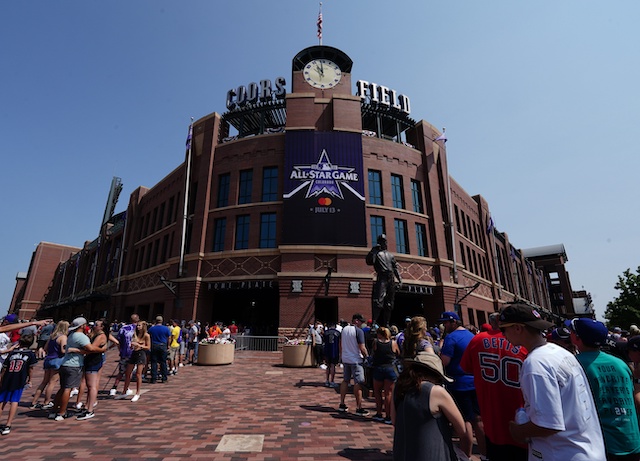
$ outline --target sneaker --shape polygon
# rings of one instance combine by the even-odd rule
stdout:
[[[327,369],[327,365],[325,364],[321,364],[320,367],[321,369],[325,370]]]
[[[357,409],[356,408],[355,414],[359,416],[365,416],[369,415],[369,411],[365,409],[361,408]]]
[[[183,363],[179,363],[178,367],[179,366],[180,367],[184,367],[184,364]]]
[[[348,408],[346,404],[341,403],[338,408],[338,411],[341,412],[346,412]]]
[[[131,402],[137,402],[139,400],[140,396],[139,394],[136,394],[132,397]]]
[[[56,421],[63,421],[65,418],[65,416],[63,415],[57,414],[54,419]]]
[[[384,419],[384,423],[391,426],[392,422],[390,417],[388,417]]]
[[[382,422],[384,421],[384,417],[379,413],[377,413],[371,418],[375,421]]]
[[[135,392],[130,389],[127,389],[125,393],[125,395],[130,396],[128,395],[133,395],[134,393]]]
[[[34,403],[36,404],[33,404],[28,408],[33,409],[39,409],[43,408],[43,405],[39,403]]]
[[[93,418],[95,415],[96,414],[92,411],[90,412],[85,412],[75,418],[78,420],[84,420]]]
[[[332,382],[330,383],[330,387],[334,388],[338,388],[340,385],[338,383]]]
[[[84,404],[81,402],[79,402],[75,404],[75,408],[78,410],[80,410],[83,408]]]
[[[76,388],[72,389],[70,393],[70,397],[72,397],[77,396],[79,392],[78,389],[74,389]]]
[[[324,385],[326,387],[331,387],[331,385],[329,381],[326,381]]]
[[[53,408],[54,404],[53,402],[49,402],[45,404],[40,407],[44,410],[50,409]]]
[[[4,426],[3,425],[2,430],[0,433],[2,435],[7,435],[9,434],[11,430],[11,426]]]
[[[117,392],[117,389],[116,388],[112,388],[109,392],[109,395],[112,396],[116,396]]]

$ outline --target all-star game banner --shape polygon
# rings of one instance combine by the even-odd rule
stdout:
[[[366,246],[366,234],[364,180],[362,152],[362,139],[359,133],[293,131],[285,133],[285,170],[284,191],[283,244],[290,244]]]

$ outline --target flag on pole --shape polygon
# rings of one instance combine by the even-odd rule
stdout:
[[[323,21],[322,12],[322,3],[320,3],[320,7],[318,15],[317,24],[317,36],[321,43],[322,39],[322,25]]]
[[[489,236],[495,228],[494,222],[491,216],[490,215],[486,231],[486,232]]]
[[[188,151],[191,147],[192,135],[192,130],[193,126],[191,123],[189,127],[188,136],[186,142],[186,148]]]
[[[433,141],[442,141],[446,143],[447,139],[446,132],[446,128],[443,128],[443,131],[441,135],[434,139],[436,140]]]

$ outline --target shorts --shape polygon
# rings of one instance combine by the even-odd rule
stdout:
[[[96,373],[100,371],[100,370],[103,366],[104,362],[101,357],[101,360],[97,363],[93,364],[85,365],[84,370],[85,373]]]
[[[82,377],[82,367],[77,367],[61,366],[59,371],[60,379],[60,385],[61,389],[67,389],[78,388],[80,385]]]
[[[335,357],[331,357],[325,356],[325,360],[327,364],[337,365],[339,362],[340,358],[337,356]]]
[[[142,365],[146,364],[147,360],[146,354],[144,350],[139,350],[137,351],[133,351],[131,356],[128,360],[128,364],[138,365]]]
[[[55,358],[45,358],[44,362],[43,363],[43,369],[46,370],[51,370],[56,371],[59,369],[60,365],[61,362]],[[58,361],[57,366],[52,365],[51,361],[54,360]]]
[[[343,377],[344,381],[348,383],[353,377],[353,379],[355,384],[364,384],[365,382],[364,368],[363,368],[362,364],[352,364],[344,363],[343,373]]]
[[[183,340],[183,342],[179,343],[179,351],[180,355],[184,355],[186,351],[186,344]]]
[[[19,388],[21,389],[10,391],[6,391],[0,392],[0,403],[16,403],[20,402],[21,398],[24,388]]]
[[[456,403],[462,415],[465,422],[475,422],[480,414],[479,407],[475,390],[465,391],[461,391],[451,390],[450,392]]]
[[[42,349],[48,340],[47,339],[43,340],[42,339],[38,339],[37,341],[37,345],[38,349]]]
[[[386,380],[395,382],[397,380],[398,376],[395,369],[391,364],[387,366],[377,366],[373,368],[373,372],[372,374],[373,380],[378,381],[384,381]]]
[[[195,350],[197,343],[195,342],[188,342],[187,345],[187,349],[190,350]]]
[[[126,372],[126,368],[128,363],[129,363],[129,358],[123,358],[121,357],[119,361],[118,370],[120,375],[124,376]]]
[[[169,348],[168,359],[172,361],[175,360],[178,352],[179,346],[177,347],[171,347]]]

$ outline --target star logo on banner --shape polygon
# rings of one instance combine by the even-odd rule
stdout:
[[[300,166],[293,166],[294,170],[291,173],[291,179],[296,179],[304,182],[303,185],[309,185],[305,198],[313,197],[323,193],[342,199],[344,199],[340,185],[346,185],[351,181],[358,181],[358,173],[354,172],[354,168],[336,166],[332,164],[325,149],[324,148],[316,164]]]

